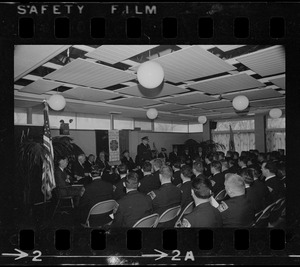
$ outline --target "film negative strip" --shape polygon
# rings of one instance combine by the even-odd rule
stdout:
[[[109,2],[103,3],[19,3],[9,2],[0,4],[1,64],[2,80],[0,145],[1,155],[1,172],[0,265],[57,264],[103,264],[107,265],[148,264],[187,264],[191,265],[210,264],[286,264],[298,265],[300,261],[299,200],[298,153],[298,129],[297,125],[299,110],[298,97],[300,57],[300,22],[299,17],[300,7],[299,3],[170,3]],[[74,227],[64,219],[58,224],[53,223],[51,203],[45,202],[30,208],[24,206],[26,196],[20,187],[24,189],[27,185],[15,180],[15,163],[12,155],[15,143],[14,136],[13,110],[14,104],[13,82],[14,72],[14,46],[27,44],[34,45],[82,45],[97,46],[106,44],[115,45],[230,45],[249,45],[284,46],[286,54],[286,85],[289,91],[286,111],[287,123],[287,162],[286,223],[278,227],[226,228],[112,228],[108,227],[94,228]]]

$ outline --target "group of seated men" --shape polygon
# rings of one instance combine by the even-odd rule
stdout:
[[[140,219],[156,212],[160,215],[169,208],[181,205],[181,212],[190,202],[194,202],[194,208],[192,212],[184,216],[179,227],[249,227],[255,222],[255,214],[262,210],[279,199],[285,197],[285,162],[278,158],[270,158],[267,162],[264,154],[245,153],[236,159],[229,153],[229,157],[225,157],[223,152],[196,158],[191,163],[187,164],[181,158],[177,158],[170,164],[159,158],[149,161],[145,161],[140,168],[129,171],[128,165],[123,163],[118,166],[113,174],[114,179],[108,179],[107,173],[97,165],[92,166],[90,175],[85,177],[84,187],[77,199],[77,204],[75,210],[76,219],[81,223],[85,223],[91,207],[102,201],[113,199],[117,201],[118,206],[114,213],[112,227],[131,227]],[[58,187],[68,185],[69,177],[63,172],[68,163],[67,157],[59,160],[59,167],[55,174],[56,183]],[[216,205],[211,199],[225,189],[227,193],[225,199]],[[174,227],[175,220],[159,225],[163,227]],[[108,215],[99,217],[102,224],[111,220]],[[100,223],[95,221],[94,226]],[[111,170],[108,174],[112,175]]]

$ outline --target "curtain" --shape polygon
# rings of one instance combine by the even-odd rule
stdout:
[[[266,140],[267,152],[275,151],[276,150],[281,149],[285,149],[286,148],[285,139],[285,132],[281,131],[267,131],[266,134]]]
[[[235,133],[234,136],[235,151],[237,151],[240,155],[241,151],[248,151],[251,149],[255,149],[255,134],[253,133]],[[212,136],[213,141],[224,145],[225,147],[226,148],[222,151],[225,153],[229,150],[229,144],[230,134],[218,134],[214,133]]]

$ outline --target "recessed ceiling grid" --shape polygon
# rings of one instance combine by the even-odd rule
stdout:
[[[256,79],[244,73],[242,74],[230,75],[230,76],[214,78],[207,81],[201,81],[191,85],[189,85],[190,88],[198,90],[206,93],[213,94],[221,94],[223,93],[235,91],[247,89],[260,87],[264,87],[265,85],[264,84],[259,82]]]
[[[158,45],[103,45],[93,51],[86,54],[84,55],[88,57],[89,57],[112,64],[119,62],[132,57],[139,54],[151,49],[157,46]]]
[[[263,77],[277,74],[285,72],[285,51],[283,46],[275,46],[273,47],[264,49],[244,56],[238,57],[235,59]]]
[[[283,77],[271,79],[269,79],[269,81],[281,88],[285,90],[286,88],[286,81],[285,76]]]
[[[52,81],[49,81],[41,79],[38,80],[33,82],[28,85],[23,87],[20,91],[25,92],[40,94],[50,91],[64,84]]]
[[[76,59],[70,63],[58,70],[57,70],[46,76],[44,78],[70,83],[91,87],[100,88],[100,89],[131,80],[136,78],[136,76],[132,74],[110,67],[96,63],[91,62],[81,59]]]
[[[169,102],[174,103],[186,105],[198,103],[203,102],[205,102],[217,100],[216,98],[208,96],[199,92],[192,92],[194,93],[189,93],[180,95],[175,97],[172,97],[164,99],[165,102]]]
[[[236,69],[233,66],[225,62],[221,59],[209,52],[205,50],[199,46],[192,46],[192,47],[180,50],[153,60],[155,62],[161,64],[164,70],[166,80],[170,81],[174,83],[178,83],[184,81],[191,80],[225,72]]]

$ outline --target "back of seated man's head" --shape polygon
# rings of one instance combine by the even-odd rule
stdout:
[[[269,171],[269,173],[273,175],[277,173],[277,167],[275,162],[269,161],[264,161],[262,164],[263,168],[261,169],[265,168],[264,169]]]
[[[173,175],[173,171],[171,167],[167,165],[165,165],[161,167],[159,172],[160,176],[159,174],[161,180],[164,181],[171,181],[171,179]]]
[[[128,189],[137,189],[139,185],[139,177],[137,173],[135,172],[129,172],[129,173],[126,178],[125,181],[125,187]]]
[[[230,167],[234,166],[236,164],[235,160],[231,158],[232,159],[229,159],[228,163]]]
[[[205,160],[208,160],[209,162],[213,161],[213,153],[210,153],[205,156]]]
[[[161,166],[162,168],[163,163],[161,159],[158,158],[153,160],[153,165],[154,171],[160,170]]]
[[[225,184],[225,189],[227,193],[230,197],[233,197],[243,195],[245,194],[245,185],[244,181],[242,177],[236,174],[229,173],[225,175],[225,181],[224,186]]]
[[[211,192],[212,186],[211,181],[207,178],[203,176],[199,177],[201,178],[196,178],[192,180],[192,196],[194,196],[194,199],[209,199],[211,196]]]
[[[278,164],[277,165],[277,174],[279,177],[280,178],[284,177],[285,175],[286,177],[286,172],[285,165],[284,163],[280,163]]]
[[[126,164],[122,164],[118,165],[118,171],[120,175],[127,174],[128,170],[128,168]]]
[[[220,161],[212,161],[210,166],[212,171],[212,172],[216,173],[214,172],[221,172],[222,170],[222,165]]]
[[[183,176],[184,178],[191,179],[193,175],[193,173],[192,169],[189,165],[185,165],[181,167],[181,177]]]
[[[176,169],[180,169],[181,165],[181,161],[180,160],[176,160],[173,165],[174,168]]]
[[[152,170],[152,163],[151,165],[150,161],[145,161],[143,164],[142,168],[143,172],[151,172]]]
[[[201,161],[195,161],[193,164],[193,171],[196,175],[196,173],[198,174],[202,174],[204,169],[203,164]]]
[[[91,173],[91,175],[94,179],[96,177],[100,177],[101,173],[101,169],[96,165],[92,166]]]
[[[229,167],[228,160],[224,159],[220,161],[222,166],[222,171],[227,170]]]
[[[240,175],[243,179],[245,184],[250,185],[248,186],[252,186],[254,182],[254,179],[253,174],[251,170],[247,168],[245,168],[241,170]]]
[[[216,151],[216,153],[213,153],[213,161],[218,161],[219,159],[219,155]]]
[[[246,156],[240,156],[238,160],[239,165],[244,165],[242,166],[247,165],[247,162],[248,160]]]

